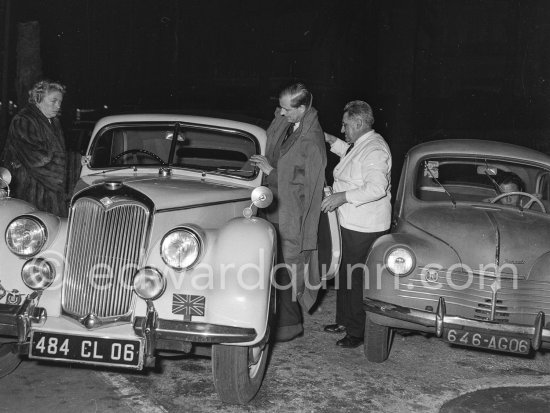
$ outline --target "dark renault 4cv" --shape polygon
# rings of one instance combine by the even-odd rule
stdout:
[[[550,321],[545,318],[550,312],[550,177],[550,157],[534,150],[509,144],[478,140],[447,140],[423,143],[410,150],[405,160],[394,208],[394,221],[391,232],[376,241],[368,257],[365,302],[366,313],[365,354],[370,361],[383,362],[389,355],[393,330],[402,329],[432,333],[450,343],[498,351],[525,354],[550,346]]]

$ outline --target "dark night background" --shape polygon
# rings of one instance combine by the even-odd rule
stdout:
[[[189,109],[230,112],[271,120],[279,88],[290,80],[301,80],[312,90],[322,125],[328,132],[339,135],[342,108],[348,100],[364,99],[375,108],[375,128],[388,140],[394,156],[394,181],[398,176],[404,152],[416,143],[439,138],[464,137],[492,139],[517,143],[550,152],[550,141],[546,133],[550,128],[550,2],[546,0],[322,0],[315,1],[283,0],[272,2],[257,0],[20,0],[12,1],[9,19],[5,19],[8,0],[1,0],[3,45],[7,31],[4,22],[9,21],[9,47],[1,55],[9,98],[16,100],[17,53],[18,27],[21,22],[38,21],[40,28],[40,55],[43,75],[68,85],[63,117],[66,125],[74,118],[75,108],[96,108],[107,104],[112,112],[139,110],[160,110],[183,111]]]

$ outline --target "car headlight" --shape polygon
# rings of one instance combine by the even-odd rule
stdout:
[[[193,266],[198,260],[200,256],[202,248],[201,238],[199,237],[197,233],[187,228],[177,228],[168,233],[163,239],[161,243],[161,256],[165,263],[176,270],[183,270]]]
[[[146,300],[154,300],[160,297],[164,293],[166,286],[166,280],[162,274],[157,270],[149,266],[138,271],[134,277],[133,284],[134,290],[139,297]]]
[[[11,252],[19,256],[28,257],[34,256],[42,249],[46,242],[47,238],[47,233],[45,225],[36,218],[28,216],[23,216],[15,219],[8,225],[5,235],[6,242]]]
[[[55,278],[55,269],[48,261],[42,258],[36,258],[28,261],[24,264],[21,273],[22,279],[25,285],[34,290],[44,290],[52,284]]]
[[[411,273],[415,266],[415,259],[413,253],[409,249],[402,247],[396,247],[398,248],[393,248],[387,252],[385,260],[385,264],[387,269],[394,275],[401,276],[405,276]]]

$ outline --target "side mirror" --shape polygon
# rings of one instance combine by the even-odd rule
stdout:
[[[11,182],[12,176],[9,170],[3,167],[0,167],[0,188],[7,188]]]
[[[252,201],[251,205],[243,210],[243,215],[247,218],[251,218],[253,214],[252,207],[253,205],[259,208],[266,208],[272,203],[273,199],[273,195],[272,191],[268,188],[264,186],[259,186],[252,191],[251,196],[251,201]]]
[[[9,198],[9,185],[11,182],[12,176],[9,170],[3,167],[0,167],[0,198],[1,198],[7,195]]]

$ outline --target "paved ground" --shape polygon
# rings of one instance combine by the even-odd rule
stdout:
[[[550,399],[550,353],[541,353],[529,358],[477,351],[449,345],[432,337],[418,334],[397,334],[389,360],[381,364],[369,363],[363,355],[363,348],[341,349],[334,344],[339,337],[322,332],[322,326],[334,321],[335,291],[329,290],[317,311],[305,319],[305,335],[291,342],[275,344],[263,385],[255,399],[247,406],[232,406],[221,403],[213,387],[210,359],[182,357],[161,360],[156,370],[136,373],[30,361],[23,362],[19,369],[0,382],[0,412],[113,412],[117,413],[140,412],[154,413],[177,412],[309,412],[313,413],[354,412],[420,412],[465,413],[495,411],[518,412],[546,412]]]

